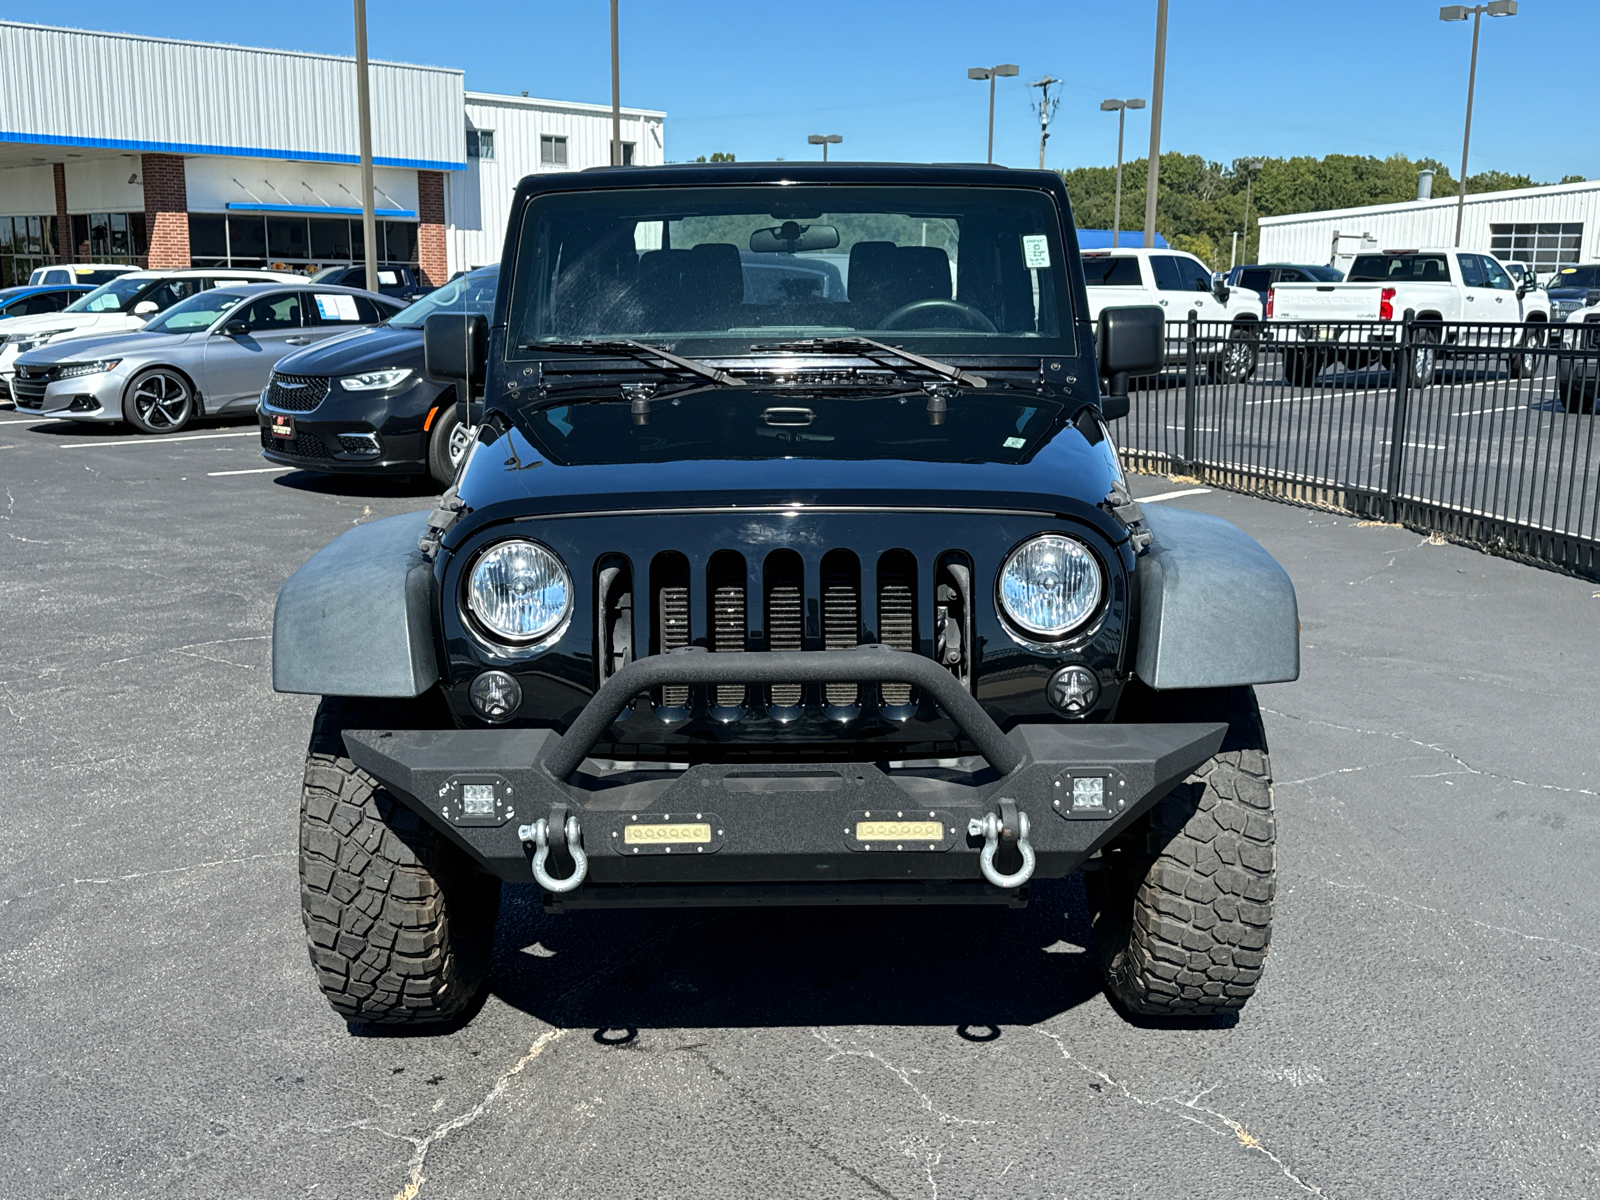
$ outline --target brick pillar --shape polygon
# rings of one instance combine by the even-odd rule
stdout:
[[[70,220],[67,209],[67,196],[64,163],[52,163],[53,169],[57,224],[57,251],[59,262],[74,262],[72,250]]]
[[[444,176],[441,171],[418,171],[418,213],[420,222],[417,241],[419,270],[431,285],[439,286],[445,283],[449,274],[445,229]]]
[[[184,160],[181,156],[169,154],[143,154],[141,161],[149,268],[188,268],[191,264]]]

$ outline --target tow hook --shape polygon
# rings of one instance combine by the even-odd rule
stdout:
[[[1018,811],[1014,799],[1002,798],[998,803],[999,812],[986,813],[983,817],[968,820],[968,836],[983,837],[985,843],[980,855],[980,868],[983,875],[992,885],[1002,888],[1014,888],[1022,886],[1030,879],[1035,867],[1035,854],[1028,840],[1030,825],[1027,813]],[[995,867],[995,859],[1002,843],[1014,843],[1022,859],[1021,869],[1009,875],[1001,874]]]
[[[518,838],[525,844],[532,842],[536,848],[532,861],[532,874],[541,887],[550,893],[564,893],[576,890],[586,878],[588,860],[581,844],[581,829],[576,814],[569,814],[565,803],[552,806],[550,818],[541,818],[531,825],[518,827]],[[546,864],[552,849],[561,849],[563,845],[574,861],[574,869],[571,875],[563,879],[554,878],[546,871]]]

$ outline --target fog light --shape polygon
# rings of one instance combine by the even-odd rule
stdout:
[[[469,692],[471,704],[481,717],[491,722],[501,722],[510,718],[520,706],[522,701],[522,688],[515,678],[503,671],[492,670],[480,673],[472,682]]]
[[[1046,688],[1048,700],[1057,711],[1068,717],[1081,717],[1093,708],[1099,696],[1099,684],[1093,672],[1087,667],[1075,664],[1061,668],[1050,679]]]
[[[1091,810],[1101,810],[1105,809],[1104,779],[1096,777],[1074,778],[1072,782],[1072,804],[1074,811]]]

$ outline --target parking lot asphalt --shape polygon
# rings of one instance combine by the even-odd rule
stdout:
[[[1590,848],[1597,843],[1600,587],[1389,527],[1140,476],[1136,493],[1233,519],[1277,555],[1297,584],[1304,627],[1302,680],[1260,689],[1278,785],[1280,893],[1263,988],[1239,1018],[1176,1028],[1128,1020],[1100,992],[1079,885],[1039,884],[1027,912],[851,909],[542,914],[533,887],[507,887],[489,996],[471,1023],[438,1037],[386,1036],[346,1028],[317,994],[301,937],[295,860],[298,781],[314,700],[270,691],[270,619],[276,588],[313,551],[350,525],[429,504],[424,491],[262,469],[253,425],[206,425],[168,441],[39,423],[0,409],[0,780],[9,852],[0,863],[0,1004],[7,1035],[0,1044],[0,1197],[752,1197],[1289,1197],[1580,1196],[1600,1194],[1599,1023],[1600,909]]]

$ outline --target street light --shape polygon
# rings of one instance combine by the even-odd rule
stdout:
[[[358,131],[365,279],[367,290],[376,292],[379,287],[377,262],[373,159],[371,130],[370,87],[367,46],[366,0],[353,0],[357,70]]]
[[[1250,159],[1244,161],[1241,165],[1247,172],[1247,187],[1245,209],[1245,227],[1244,231],[1245,247],[1245,261],[1250,263],[1250,230],[1251,197],[1254,175],[1259,172],[1264,165],[1263,161],[1259,159]]]
[[[977,67],[968,69],[968,79],[979,80],[988,80],[990,83],[988,125],[988,163],[993,164],[993,144],[995,81],[997,77],[1010,77],[1018,75],[1020,68],[1015,64],[1001,64],[993,67]]]
[[[1461,172],[1458,190],[1458,208],[1454,246],[1460,247],[1467,185],[1467,173],[1477,57],[1481,16],[1486,13],[1492,17],[1516,16],[1518,8],[1517,0],[1492,0],[1487,4],[1475,6],[1453,5],[1441,7],[1439,14],[1441,20],[1449,22],[1465,21],[1469,15],[1473,18],[1473,32],[1466,111]]]
[[[814,134],[808,136],[808,144],[822,146],[822,161],[828,162],[828,145],[833,144],[838,144],[842,142],[842,136],[837,134],[827,135]]]
[[[1110,99],[1102,101],[1100,108],[1104,111],[1117,111],[1119,117],[1113,228],[1113,249],[1120,245],[1120,211],[1122,192],[1122,179],[1125,115],[1127,109],[1144,109],[1146,101],[1140,98],[1126,100]]]

